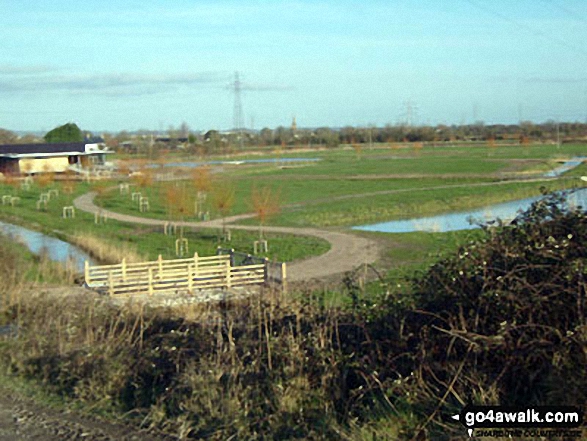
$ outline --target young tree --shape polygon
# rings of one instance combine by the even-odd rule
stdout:
[[[195,202],[195,214],[198,215],[203,211],[202,209],[203,203],[206,198],[208,193],[212,186],[212,180],[209,167],[205,166],[193,169],[192,174],[192,181],[193,185],[197,191],[197,194]]]
[[[189,216],[194,203],[193,194],[186,187],[185,183],[170,183],[163,187],[163,192],[166,203],[166,210],[170,220],[182,222],[186,220]],[[183,239],[183,227],[180,227],[180,238]]]
[[[259,219],[260,225],[260,239],[263,240],[264,234],[263,228],[267,220],[271,217],[279,213],[281,205],[279,192],[269,187],[262,187],[260,188],[254,187],[252,191],[251,198],[252,206]]]
[[[54,182],[54,173],[51,169],[49,165],[45,164],[43,167],[43,172],[35,176],[36,180],[36,181],[39,186],[43,189],[44,189],[50,185]]]
[[[192,170],[192,181],[197,191],[208,192],[210,189],[212,184],[212,180],[210,172],[210,168],[207,166],[198,167]]]
[[[143,189],[145,189],[152,186],[154,178],[153,179],[153,174],[152,170],[145,167],[141,167],[138,172],[134,173],[132,179],[136,185]]]
[[[11,194],[16,195],[18,192],[19,184],[18,180],[14,175],[10,174],[6,174],[4,177],[3,183],[8,186],[11,190]]]
[[[230,183],[221,183],[215,186],[213,190],[212,198],[214,206],[219,213],[222,217],[222,228],[223,236],[226,232],[226,225],[225,221],[233,206],[235,201],[235,190],[234,186]]]
[[[76,186],[75,173],[68,169],[65,173],[61,182],[61,189],[62,193],[67,194],[69,199],[74,192]]]
[[[362,150],[362,146],[360,143],[356,143],[354,142],[351,144],[356,154],[357,161],[361,159]]]

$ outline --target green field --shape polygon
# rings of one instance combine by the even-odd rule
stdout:
[[[359,158],[352,149],[296,153],[287,151],[279,155],[264,155],[260,158],[299,157],[321,158],[320,162],[296,164],[244,164],[240,166],[223,166],[221,171],[214,174],[214,180],[235,187],[236,199],[230,214],[241,214],[253,211],[251,196],[255,188],[270,188],[279,197],[282,208],[281,214],[269,220],[271,225],[302,226],[347,226],[482,207],[485,205],[539,195],[542,184],[553,190],[575,185],[577,174],[573,171],[568,176],[572,181],[540,179],[542,174],[557,167],[562,160],[582,154],[586,146],[570,144],[557,148],[552,145],[497,147],[427,147],[418,152],[405,148],[396,149],[378,148],[364,150]],[[147,216],[162,219],[169,218],[163,186],[170,184],[156,183],[151,188],[139,190],[150,199],[151,209]],[[138,204],[131,204],[130,197],[111,192],[99,197],[97,202],[105,208],[124,213],[138,215]],[[515,179],[520,180],[534,178],[532,182],[519,182],[498,186],[486,186],[487,183]],[[212,218],[220,217],[214,208],[213,195],[209,195],[206,206]],[[192,181],[186,180],[182,185],[194,191]],[[186,220],[195,220],[194,216],[187,215]]]
[[[41,189],[34,185],[28,192],[5,185],[0,185],[0,195],[11,194],[20,197],[21,201],[16,206],[0,205],[0,219],[34,229],[50,235],[58,236],[67,240],[70,235],[90,235],[96,237],[108,244],[129,246],[139,254],[149,259],[155,259],[160,254],[165,258],[175,258],[175,236],[163,234],[163,227],[141,227],[109,219],[105,224],[95,225],[94,216],[77,209],[75,219],[62,219],[62,207],[72,203],[73,198],[90,190],[90,185],[80,182],[72,195],[66,195],[62,192],[48,203],[47,210],[37,210],[36,206],[40,193],[52,187],[59,188],[58,182],[45,189]],[[258,255],[274,260],[290,261],[324,253],[329,249],[329,243],[316,238],[270,233],[265,235],[269,242],[269,252]],[[189,241],[189,253],[197,252],[202,256],[215,254],[217,246],[232,248],[242,252],[253,253],[253,241],[258,239],[259,232],[233,231],[231,243],[220,241],[220,231],[210,229],[193,229],[185,228],[184,235]]]
[[[423,216],[482,207],[486,205],[538,195],[542,185],[551,190],[582,185],[579,177],[587,173],[585,164],[557,179],[543,179],[542,174],[557,167],[564,160],[584,153],[585,145],[567,144],[558,148],[553,145],[483,147],[479,146],[445,145],[441,147],[426,146],[418,151],[409,147],[393,148],[379,144],[372,149],[364,147],[359,155],[349,147],[311,152],[290,151],[233,157],[232,160],[294,157],[303,158],[320,158],[319,162],[227,165],[211,166],[212,186],[227,185],[235,189],[235,199],[228,215],[253,212],[252,195],[256,189],[269,188],[279,198],[280,212],[269,219],[268,224],[298,227],[333,227],[342,228],[369,223]],[[160,227],[141,227],[110,221],[105,225],[95,225],[93,216],[78,211],[75,221],[60,218],[63,205],[71,205],[72,198],[95,188],[87,183],[78,183],[72,196],[61,195],[49,204],[48,212],[36,211],[35,204],[42,189],[35,186],[28,192],[0,184],[0,194],[18,194],[22,202],[16,207],[0,206],[0,217],[54,234],[89,234],[101,237],[105,242],[131,244],[140,253],[151,259],[162,253],[165,257],[173,257],[175,238],[163,235]],[[129,194],[120,194],[114,180],[101,185],[112,188],[101,193],[96,200],[98,205],[116,212],[165,220],[197,221],[192,205],[180,216],[171,214],[166,187],[175,186],[185,188],[187,194],[194,195],[196,190],[188,169],[183,169],[184,179],[172,183],[156,181],[145,188],[132,184],[131,191],[140,191],[150,202],[150,211],[142,214]],[[287,261],[320,254],[328,250],[328,244],[318,239],[283,235],[269,235],[271,249],[268,258]],[[190,243],[190,250],[196,250],[203,255],[213,253],[218,245],[227,245],[218,240],[217,230],[185,231]],[[258,233],[233,231],[233,242],[229,245],[239,251],[250,252]],[[434,244],[438,235],[421,234],[396,240],[410,244],[421,260],[428,248],[419,246],[419,240]],[[207,194],[203,211],[209,211],[211,219],[221,217],[214,205],[214,190]],[[391,261],[412,260],[411,251],[395,255]],[[174,156],[173,161],[199,161],[195,158]],[[239,222],[256,226],[259,220],[252,218]]]

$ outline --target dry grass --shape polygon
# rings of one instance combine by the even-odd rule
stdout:
[[[119,243],[115,244],[105,241],[98,237],[85,233],[78,233],[67,239],[72,243],[85,251],[102,263],[107,264],[113,264],[120,263],[124,258],[129,263],[134,263],[148,260],[147,257],[139,253],[135,247],[128,243]]]

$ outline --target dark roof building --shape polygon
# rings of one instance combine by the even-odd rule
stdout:
[[[0,145],[0,173],[22,173],[63,172],[69,170],[74,170],[105,165],[105,155],[113,152],[101,149],[98,143],[73,143],[31,144],[18,144]]]
[[[86,153],[86,143],[81,143],[75,143],[27,144],[16,144],[0,145],[0,156],[4,156],[33,155],[47,155],[61,154],[73,152],[78,153]]]

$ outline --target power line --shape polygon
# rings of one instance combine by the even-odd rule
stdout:
[[[575,51],[587,57],[587,51],[579,47],[569,43],[568,42],[548,33],[532,27],[522,22],[513,19],[508,16],[487,7],[474,0],[464,0],[475,7],[510,23],[519,28],[522,28],[533,35],[541,37],[559,45]]]

